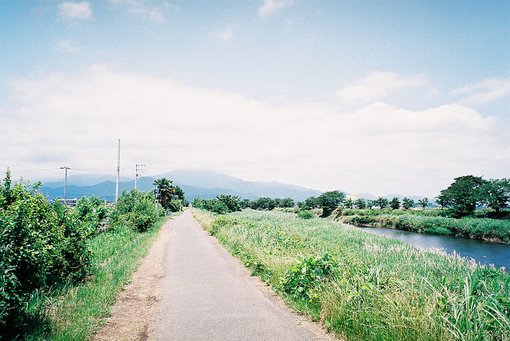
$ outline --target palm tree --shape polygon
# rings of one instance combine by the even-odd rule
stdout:
[[[164,208],[166,209],[168,204],[174,196],[176,193],[175,187],[172,184],[173,181],[168,180],[165,178],[161,178],[163,179],[158,179],[154,181],[153,185],[157,186],[154,190],[156,197]]]

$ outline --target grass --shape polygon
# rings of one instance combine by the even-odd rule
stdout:
[[[496,269],[480,268],[461,259],[425,252],[398,241],[366,233],[343,224],[320,218],[302,219],[292,213],[245,211],[215,218],[202,213],[199,220],[207,230],[216,236],[225,247],[244,262],[251,270],[274,288],[295,309],[322,323],[333,333],[350,340],[510,340],[510,275]]]
[[[93,257],[92,259],[93,269],[92,273],[85,283],[70,284],[54,289],[48,294],[36,295],[31,302],[35,309],[41,310],[41,315],[45,316],[44,322],[34,328],[29,334],[24,336],[23,340],[88,340],[100,327],[109,315],[109,310],[123,286],[127,284],[140,262],[156,239],[161,226],[167,221],[169,217],[158,220],[156,226],[144,233],[138,233],[129,228],[120,228],[108,233],[101,234],[90,240]]]
[[[375,210],[352,210],[345,210],[337,215],[342,222],[360,226],[384,227],[423,233],[443,235],[452,235],[488,241],[504,243],[510,243],[510,220],[504,220],[485,218],[470,218],[468,217],[459,219],[447,217],[439,216],[437,212],[442,212],[438,209],[434,210],[403,211]]]

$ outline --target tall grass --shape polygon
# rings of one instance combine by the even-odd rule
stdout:
[[[280,212],[259,212],[248,210],[220,217],[205,225],[229,250],[276,290],[296,309],[323,323],[331,332],[351,340],[510,340],[510,276],[500,270],[481,268],[457,258],[425,252],[398,241],[366,233],[342,224],[323,219],[300,219],[293,214]]]
[[[85,283],[73,285],[69,283],[64,286],[54,289],[46,295],[41,294],[31,301],[35,309],[42,310],[42,314],[46,317],[45,322],[33,329],[30,334],[23,337],[24,340],[86,340],[91,338],[109,315],[109,310],[123,286],[128,282],[133,272],[137,269],[140,259],[146,255],[150,247],[157,237],[159,229],[169,218],[158,219],[156,226],[143,233],[136,232],[130,227],[121,226],[113,231],[98,235],[89,241],[92,252],[92,260],[93,270],[91,275]]]
[[[459,219],[439,216],[434,216],[430,213],[420,214],[402,211],[385,211],[378,213],[379,210],[346,210],[338,216],[342,222],[360,226],[367,226],[391,228],[424,233],[443,235],[452,235],[476,239],[501,242],[506,243],[510,243],[510,221],[485,218],[463,218]]]

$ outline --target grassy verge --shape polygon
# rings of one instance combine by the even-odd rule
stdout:
[[[144,257],[155,240],[161,227],[170,217],[158,219],[156,226],[143,233],[138,233],[127,227],[121,227],[111,232],[101,234],[89,241],[92,252],[92,261],[93,269],[92,274],[85,283],[74,285],[69,284],[63,287],[55,288],[50,294],[35,296],[32,303],[35,309],[41,309],[46,320],[28,335],[24,335],[24,340],[87,340],[97,331],[109,314],[109,310],[123,286],[128,282],[132,274],[138,267],[140,259]]]
[[[445,235],[453,235],[461,237],[504,243],[510,243],[510,221],[486,218],[463,218],[459,219],[439,216],[421,215],[416,213],[400,211],[390,212],[385,210],[380,213],[376,210],[345,210],[337,215],[338,219],[345,223],[351,224],[359,226],[384,227],[422,233]]]
[[[210,215],[199,219],[207,230],[218,238],[223,245],[277,291],[295,309],[322,323],[332,332],[349,340],[509,340],[510,336],[510,275],[499,270],[479,268],[460,259],[424,252],[398,241],[362,232],[351,227],[323,219],[302,219],[292,214],[280,212],[259,212],[248,210],[242,212],[219,217],[213,220]]]

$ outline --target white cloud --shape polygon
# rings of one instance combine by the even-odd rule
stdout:
[[[58,6],[59,10],[59,15],[66,18],[73,19],[90,19],[92,16],[92,11],[90,7],[90,3],[85,1],[83,2],[64,2]]]
[[[69,41],[63,40],[65,41],[59,41],[57,45],[57,47],[60,51],[71,54],[76,54],[80,52],[80,48],[79,48],[75,46]]]
[[[225,42],[231,41],[232,40],[234,36],[234,32],[229,28],[222,31],[216,31],[212,33],[212,36],[217,39],[219,39]]]
[[[457,88],[450,92],[451,96],[465,95],[469,96],[461,100],[460,103],[467,104],[473,103],[476,104],[485,104],[506,96],[510,93],[510,79],[490,78],[475,84]]]
[[[276,12],[280,9],[291,4],[293,2],[290,0],[282,0],[278,1],[272,0],[265,0],[263,6],[258,10],[259,14],[261,17],[272,14]]]
[[[159,78],[133,73],[122,73],[99,65],[91,68],[87,73],[77,77],[55,74],[39,79],[18,80],[13,83],[14,98],[10,108],[0,109],[0,143],[7,147],[0,150],[0,169],[10,166],[14,169],[54,168],[56,176],[61,177],[60,166],[67,165],[77,172],[115,173],[117,138],[122,140],[122,174],[131,177],[136,163],[144,163],[152,175],[179,168],[199,168],[212,169],[250,180],[270,181],[274,180],[326,190],[340,189],[352,192],[370,192],[376,195],[395,193],[433,196],[451,183],[453,177],[468,174],[483,175],[494,178],[503,177],[509,165],[508,146],[499,146],[494,139],[496,121],[460,104],[445,105],[422,111],[409,111],[378,102],[353,112],[341,112],[338,106],[327,103],[274,107],[233,93],[190,87],[166,78]]]
[[[139,16],[145,19],[155,23],[161,22],[165,20],[165,12],[171,10],[177,12],[181,11],[178,7],[170,4],[166,1],[161,1],[157,4],[149,3],[148,1],[140,0],[110,0],[110,2],[116,5],[120,4],[126,8],[129,13]]]
[[[347,103],[358,101],[362,101],[366,102],[379,100],[396,91],[407,88],[420,86],[425,84],[426,78],[424,74],[409,78],[401,78],[397,73],[377,71],[371,71],[367,76],[360,79],[353,84],[349,84],[336,92],[336,95],[342,102]]]

